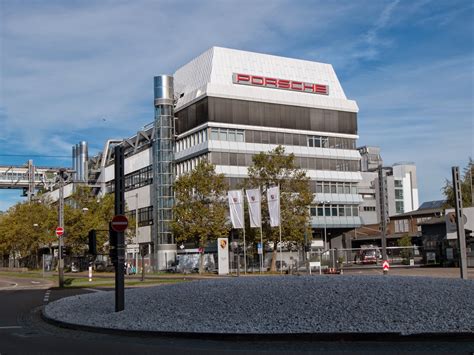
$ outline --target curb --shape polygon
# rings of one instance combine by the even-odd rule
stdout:
[[[424,333],[404,335],[396,332],[370,333],[262,333],[218,333],[196,332],[173,332],[142,330],[131,330],[99,327],[75,324],[57,320],[47,317],[43,307],[41,310],[41,317],[45,322],[58,327],[74,330],[84,331],[103,334],[133,337],[159,337],[189,339],[232,341],[238,340],[267,341],[298,341],[302,340],[323,341],[369,341],[374,342],[397,341],[403,341],[407,342],[416,341],[424,341],[429,342],[434,340],[451,342],[456,341],[474,341],[474,333],[458,332],[460,333]]]

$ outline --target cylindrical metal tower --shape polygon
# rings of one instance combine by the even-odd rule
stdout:
[[[155,247],[156,265],[157,269],[164,269],[168,268],[170,263],[175,260],[176,252],[176,245],[171,231],[172,209],[174,202],[173,190],[174,176],[174,99],[173,76],[162,75],[154,78],[154,95],[155,117],[154,125],[155,135],[153,143],[153,159],[154,217],[154,228],[153,239]]]

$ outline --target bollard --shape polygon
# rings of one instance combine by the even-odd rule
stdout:
[[[88,271],[89,269],[88,277],[89,275],[89,282],[92,282],[92,266],[89,266]]]

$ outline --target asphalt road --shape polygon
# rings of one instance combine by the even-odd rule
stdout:
[[[276,354],[306,353],[311,354],[324,353],[339,353],[362,354],[373,353],[396,354],[417,353],[472,354],[474,350],[474,341],[458,341],[454,342],[434,341],[392,343],[383,341],[377,342],[356,341],[352,342],[283,341],[249,341],[244,339],[219,341],[215,340],[139,337],[102,334],[59,328],[43,321],[40,316],[41,308],[45,303],[64,297],[94,291],[86,289],[47,289],[48,285],[40,280],[21,279],[14,288],[11,280],[0,277],[0,354],[61,354],[65,353],[86,354],[146,354],[150,353],[159,354],[255,354],[259,353]]]

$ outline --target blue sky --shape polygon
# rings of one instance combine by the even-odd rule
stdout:
[[[29,157],[18,154],[35,155],[34,162],[39,165],[71,166],[71,146],[81,140],[88,140],[92,155],[100,150],[106,139],[128,137],[153,119],[152,81],[154,75],[172,72],[213,45],[329,63],[333,64],[348,98],[356,100],[359,106],[359,145],[379,145],[386,165],[401,161],[414,161],[417,166],[420,202],[442,198],[440,190],[453,165],[466,166],[469,156],[473,156],[474,6],[472,1],[352,1],[148,1],[144,0],[126,1],[26,1],[2,0],[0,5],[0,164],[24,164]],[[20,200],[20,191],[0,191],[0,211]]]

